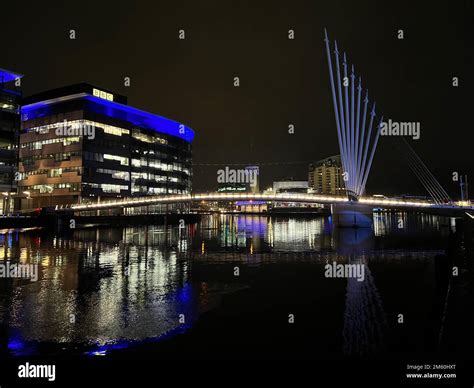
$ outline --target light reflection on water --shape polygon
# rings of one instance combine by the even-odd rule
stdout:
[[[39,264],[39,280],[35,282],[0,279],[0,345],[12,354],[28,354],[42,351],[37,348],[42,343],[57,344],[61,347],[74,348],[94,354],[101,354],[113,348],[127,347],[132,343],[174,335],[188,328],[205,311],[216,306],[221,295],[240,287],[215,281],[211,284],[192,275],[194,266],[218,265],[227,261],[238,261],[245,265],[270,265],[284,260],[298,265],[302,263],[321,267],[333,261],[345,263],[357,260],[366,263],[366,281],[361,283],[354,279],[347,279],[342,351],[347,354],[375,354],[382,346],[386,320],[382,297],[377,288],[377,281],[368,268],[372,261],[413,259],[418,260],[432,260],[437,248],[430,241],[418,240],[418,234],[444,237],[448,232],[443,226],[445,222],[431,216],[412,217],[405,214],[375,214],[374,229],[332,229],[331,218],[298,218],[240,215],[204,216],[200,223],[185,228],[154,226],[76,230],[70,237],[58,236],[50,237],[40,233],[10,233],[0,236],[0,261]],[[396,246],[389,244],[394,235]]]

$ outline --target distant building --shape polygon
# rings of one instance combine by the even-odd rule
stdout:
[[[291,179],[286,180],[278,181],[273,182],[273,193],[308,193],[308,181],[295,181]]]
[[[253,175],[254,179],[254,184],[250,187],[250,191],[253,193],[259,193],[260,191],[259,183],[260,177],[260,175],[259,166],[248,166],[247,165],[246,170]]]
[[[341,195],[345,194],[345,188],[342,173],[343,173],[342,168],[340,155],[336,155],[321,160],[309,165],[308,180],[309,186],[315,193]]]
[[[267,211],[274,213],[311,213],[320,212],[323,207],[321,204],[298,202],[282,202],[274,201]],[[308,181],[297,180],[293,180],[293,178],[286,178],[279,181],[275,181],[274,180],[272,190],[267,193],[277,194],[288,193],[305,194],[309,192],[309,188]]]
[[[13,211],[14,205],[13,195],[16,194],[17,187],[15,176],[17,171],[18,155],[19,130],[20,126],[20,114],[21,92],[15,89],[14,81],[19,79],[23,76],[3,69],[0,69],[0,191],[2,199],[0,206],[0,214],[4,214]]]

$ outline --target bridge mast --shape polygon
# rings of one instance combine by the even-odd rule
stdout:
[[[364,194],[367,181],[380,134],[382,119],[373,132],[373,123],[377,115],[374,102],[370,116],[370,122],[366,132],[366,118],[369,101],[367,89],[365,94],[363,115],[361,124],[361,109],[362,82],[360,76],[357,89],[355,85],[356,75],[352,64],[351,71],[349,76],[347,57],[344,52],[343,57],[343,71],[342,78],[339,63],[339,53],[336,42],[334,42],[334,52],[335,58],[337,89],[335,86],[333,64],[331,59],[329,39],[325,28],[325,40],[331,86],[338,138],[346,190],[350,198],[356,200]],[[357,90],[357,105],[355,95]],[[345,88],[343,93],[341,84]]]

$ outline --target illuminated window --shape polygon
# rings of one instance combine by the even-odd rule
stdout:
[[[118,155],[104,154],[104,159],[111,160],[119,161],[121,165],[129,165],[129,159],[125,157],[119,156]]]
[[[62,170],[61,168],[56,168],[58,169],[53,169],[49,170],[49,172],[48,176],[51,177],[57,177],[61,176],[63,171]]]
[[[98,186],[104,191],[102,192],[111,193],[120,193],[121,190],[127,190],[128,188],[128,186],[121,185],[107,184],[102,184]]]
[[[124,180],[128,181],[130,180],[130,176],[129,172],[117,170],[103,169],[100,168],[96,170],[99,173],[108,174],[112,176],[112,178]]]
[[[155,135],[151,135],[143,133],[140,130],[136,129],[132,131],[132,137],[142,142],[149,143],[168,144],[167,140],[161,137]]]

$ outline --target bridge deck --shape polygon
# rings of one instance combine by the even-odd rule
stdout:
[[[248,201],[287,202],[310,203],[327,204],[348,203],[351,201],[344,196],[313,194],[286,193],[276,194],[229,193],[228,193],[204,193],[200,194],[165,195],[157,196],[151,196],[136,198],[127,198],[96,203],[82,204],[75,204],[64,206],[56,206],[55,212],[73,212],[99,210],[104,209],[123,208],[175,203],[179,203],[219,201],[239,201],[243,200]],[[426,200],[415,200],[392,198],[362,197],[358,199],[358,203],[370,207],[393,208],[417,208],[454,209],[470,211],[474,210],[474,206],[460,206],[453,204],[446,204],[442,205]]]

